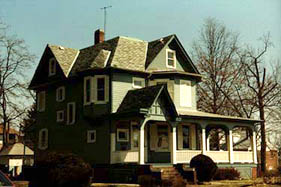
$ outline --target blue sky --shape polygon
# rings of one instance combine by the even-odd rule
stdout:
[[[240,33],[240,43],[253,45],[255,47],[259,47],[258,38],[270,31],[271,37],[274,47],[270,49],[267,58],[274,61],[281,58],[281,0],[80,0],[82,1],[73,0],[0,0],[0,19],[11,26],[11,32],[24,39],[32,52],[38,56],[36,63],[35,68],[47,43],[56,44],[79,49],[93,44],[93,31],[99,28],[103,28],[103,12],[100,8],[108,5],[112,5],[112,9],[108,10],[107,39],[120,35],[132,37],[150,41],[174,33],[177,35],[188,52],[190,51],[192,42],[198,38],[200,28],[206,18],[212,17],[225,24],[228,29]],[[30,72],[33,73],[34,69]]]

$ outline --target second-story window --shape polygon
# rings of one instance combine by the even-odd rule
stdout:
[[[76,113],[76,107],[74,102],[70,102],[72,103],[68,103],[67,106],[67,124],[73,124],[75,123]]]
[[[84,105],[87,105],[91,103],[92,99],[92,77],[85,77],[84,80]]]
[[[44,150],[48,148],[48,129],[44,128],[45,129],[41,129],[39,132],[38,145],[38,147],[39,149]]]
[[[95,93],[95,100],[94,98],[95,103],[99,104],[99,103],[101,104],[107,102],[108,102],[108,96],[109,92],[108,85],[109,81],[108,83],[108,77],[105,75],[96,75],[95,78],[94,82],[95,86],[96,89],[94,95]]]
[[[166,66],[169,68],[176,68],[176,52],[173,50],[167,49],[166,52]]]
[[[105,99],[105,78],[97,78],[97,101],[104,101]]]
[[[58,89],[57,87],[56,94],[56,101],[60,102],[64,100],[65,98],[65,87],[59,87]]]
[[[45,111],[46,93],[45,91],[42,91],[38,93],[37,96],[37,110],[38,112],[42,112]]]
[[[56,73],[56,62],[55,58],[51,58],[49,61],[49,76],[55,75]]]

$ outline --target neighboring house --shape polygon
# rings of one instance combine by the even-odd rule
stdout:
[[[8,134],[9,134],[8,143],[9,144],[13,144],[17,142],[21,139],[20,136],[20,132],[12,128],[10,128]],[[0,148],[2,148],[3,144],[3,126],[0,126]]]
[[[67,152],[72,152],[79,155],[95,167],[119,164],[142,165],[152,165],[156,163],[183,164],[189,164],[192,158],[201,153],[210,156],[221,167],[235,167],[250,174],[257,167],[257,157],[254,125],[260,121],[256,120],[214,114],[197,111],[196,103],[196,88],[202,77],[184,49],[176,35],[172,35],[149,42],[132,38],[120,36],[103,42],[104,33],[99,29],[95,34],[95,45],[79,50],[48,44],[45,49],[29,87],[37,92],[37,120],[34,130],[37,140],[35,147],[36,159],[48,151]],[[233,145],[232,128],[244,127],[249,129],[251,141],[252,151],[233,151]],[[227,137],[227,149],[223,151],[213,151],[206,148],[208,133],[214,128],[223,128]]]
[[[1,168],[3,168],[7,167],[8,171],[14,176],[20,175],[22,168],[23,165],[32,166],[34,161],[34,152],[28,147],[21,143],[16,143],[9,145],[1,150],[0,155],[0,162]]]

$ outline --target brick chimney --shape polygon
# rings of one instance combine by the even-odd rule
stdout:
[[[101,29],[97,29],[99,30],[96,30],[94,35],[95,43],[96,44],[104,42],[104,31]]]

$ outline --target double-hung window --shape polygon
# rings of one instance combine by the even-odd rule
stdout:
[[[96,130],[88,130],[87,133],[87,143],[92,143],[96,142]]]
[[[44,128],[46,129],[41,129],[39,132],[38,144],[38,148],[42,150],[43,150],[47,149],[48,145],[48,129]]]
[[[68,124],[70,125],[75,123],[76,113],[76,107],[74,102],[70,102],[72,103],[68,103],[67,106],[67,124]]]
[[[176,52],[174,50],[168,49],[166,51],[166,66],[169,68],[176,68]]]
[[[51,58],[49,61],[49,76],[55,75],[56,73],[56,62],[55,58]]]
[[[92,81],[93,83],[92,79],[94,78],[90,77],[85,77],[84,80],[84,105],[89,105],[92,101],[93,100],[92,97],[93,93],[92,92]]]
[[[129,142],[129,129],[123,129],[119,128],[118,130],[117,128],[117,142]]]
[[[58,89],[57,87],[56,94],[56,101],[59,102],[63,101],[65,98],[65,87],[59,87]]]
[[[46,96],[46,92],[44,91],[40,91],[42,92],[38,92],[37,97],[37,110],[38,112],[42,112],[45,111]]]
[[[108,77],[107,75],[96,75],[94,78],[95,89],[94,98],[94,102],[97,104],[103,104],[107,102],[108,102],[109,96],[108,97],[109,91],[108,87],[109,82]]]
[[[59,110],[61,111],[57,111],[57,122],[63,122],[64,120],[64,110]]]
[[[105,101],[105,77],[98,77],[97,80],[97,101]]]

